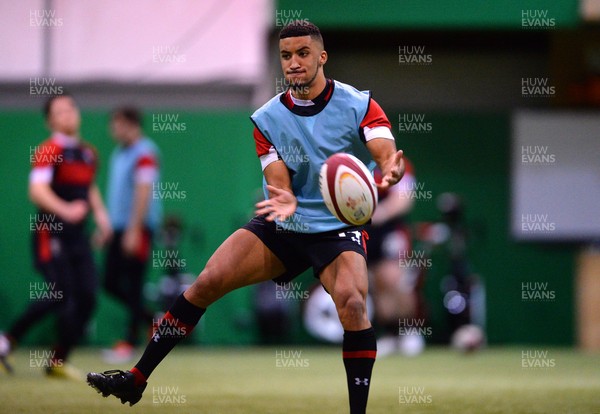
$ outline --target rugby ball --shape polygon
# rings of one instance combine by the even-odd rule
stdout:
[[[368,222],[374,213],[378,199],[377,190],[373,176],[366,166],[359,159],[352,155],[343,153],[336,153],[328,158],[321,168],[319,182],[321,194],[328,209],[341,222],[352,225],[362,225]]]

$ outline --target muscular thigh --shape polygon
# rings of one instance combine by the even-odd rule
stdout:
[[[336,259],[325,268],[321,274],[321,281],[325,287],[330,293],[335,304],[337,312],[343,327],[347,331],[357,331],[369,328],[370,324],[366,310],[366,298],[368,290],[368,279],[365,258],[359,253],[352,251],[345,251],[335,258]]]
[[[325,288],[332,296],[335,302],[338,295],[346,295],[358,292],[365,299],[368,291],[368,278],[365,258],[359,253],[352,251],[345,251],[339,255],[328,265],[323,270],[320,275],[321,282]]]
[[[256,235],[245,229],[239,229],[223,242],[211,257],[193,285],[185,293],[186,298],[198,306],[205,307],[230,291],[245,286],[272,279],[284,273],[285,268],[281,261],[263,243]]]

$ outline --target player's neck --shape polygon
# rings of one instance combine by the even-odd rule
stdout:
[[[52,135],[61,136],[61,137],[65,137],[68,139],[79,140],[80,138],[79,133],[78,131],[72,132],[74,131],[66,131],[54,130],[53,132],[52,130]]]
[[[141,134],[135,134],[134,136],[130,137],[124,142],[123,146],[126,147],[130,147],[138,143],[142,138]]]
[[[303,93],[305,88],[293,89],[291,91],[292,96],[297,99],[304,100],[312,100],[318,97],[323,91],[327,85],[327,81],[324,75],[320,74],[322,75],[316,77],[305,93]]]
[[[78,133],[72,134],[66,134],[65,132],[57,131],[53,131],[52,135],[52,139],[64,146],[68,146],[67,147],[75,145],[79,143],[80,139],[79,135]]]

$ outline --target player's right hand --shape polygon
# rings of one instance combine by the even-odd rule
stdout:
[[[382,178],[380,183],[376,184],[377,187],[382,190],[385,190],[394,185],[398,183],[404,174],[405,170],[405,164],[403,158],[403,151],[399,150],[383,163],[382,168]]]
[[[75,200],[70,202],[66,205],[64,210],[61,215],[62,219],[68,223],[73,224],[77,224],[85,219],[89,211],[89,206],[87,202],[83,200]]]
[[[270,194],[270,198],[260,202],[255,205],[256,209],[255,215],[266,215],[266,221],[273,221],[277,219],[283,221],[295,213],[297,205],[297,199],[291,191],[281,189],[267,184],[267,189]]]

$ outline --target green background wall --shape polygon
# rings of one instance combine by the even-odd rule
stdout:
[[[579,0],[499,0],[491,2],[476,0],[381,0],[374,4],[355,0],[340,2],[325,2],[317,0],[277,0],[275,10],[301,12],[299,16],[295,14],[282,14],[282,25],[287,24],[286,18],[294,18],[307,19],[322,28],[332,29],[337,28],[379,30],[393,28],[426,29],[481,28],[485,29],[500,28],[521,28],[522,10],[543,10],[548,12],[547,18],[553,18],[556,27],[573,27],[579,22]]]
[[[248,112],[191,114],[179,111],[155,110],[153,114],[178,114],[178,122],[185,125],[186,133],[149,133],[162,149],[162,181],[176,184],[186,195],[185,200],[164,200],[164,212],[180,214],[188,229],[179,255],[186,260],[187,271],[197,273],[215,248],[252,212],[254,189],[260,186],[260,165],[255,154]],[[6,147],[1,156],[0,171],[3,199],[2,208],[0,261],[5,269],[0,276],[2,312],[1,328],[5,329],[27,302],[30,281],[39,281],[32,267],[28,215],[36,212],[26,196],[30,146],[37,144],[48,136],[41,115],[35,112],[6,112],[0,115],[0,123]],[[235,343],[248,342],[253,333],[247,329],[230,332],[228,321],[243,320],[249,297],[247,292],[236,292],[226,298],[207,315],[199,332],[206,328],[206,341]],[[108,158],[113,146],[107,126],[109,114],[102,112],[83,112],[82,117],[82,136],[98,148],[101,159],[98,181],[101,191],[105,191]],[[109,298],[103,296],[97,311],[97,322],[90,332],[91,341],[105,344],[112,343],[122,331],[118,328],[124,323],[122,310]],[[45,329],[53,325],[46,324],[31,334],[32,340],[46,340]],[[152,131],[152,118],[150,112],[146,118],[147,131]],[[152,269],[151,279],[156,279],[161,273],[160,269]],[[195,229],[195,236],[189,229]]]
[[[574,334],[573,291],[574,255],[578,246],[557,244],[517,244],[510,239],[508,230],[509,210],[509,184],[510,116],[505,113],[475,114],[425,114],[432,125],[431,133],[401,135],[394,126],[398,143],[415,164],[418,178],[435,197],[446,190],[462,194],[467,207],[467,221],[478,229],[470,241],[470,255],[473,268],[483,279],[487,287],[488,333],[491,343],[527,343],[572,344]],[[146,116],[146,129],[162,149],[162,181],[174,183],[187,195],[186,200],[164,200],[165,211],[181,214],[188,229],[179,254],[187,261],[187,270],[195,274],[199,272],[212,251],[252,213],[252,206],[261,182],[260,166],[254,151],[249,111],[223,112],[184,112],[165,109],[153,111]],[[0,112],[0,128],[3,138],[3,150],[0,154],[0,188],[2,196],[0,207],[0,287],[0,330],[4,330],[26,305],[29,297],[29,283],[41,280],[32,269],[29,227],[29,215],[35,212],[26,195],[30,146],[36,145],[48,135],[40,113],[27,111]],[[246,288],[231,294],[209,309],[193,340],[207,344],[238,344],[255,343],[257,336],[252,309],[252,288]],[[90,343],[108,345],[118,338],[125,322],[123,310],[103,293],[88,337]],[[103,192],[105,187],[107,160],[113,145],[107,132],[108,113],[100,111],[83,111],[82,135],[98,148],[101,158],[99,183]],[[439,281],[447,270],[443,257],[434,255],[426,288],[431,310],[431,323],[434,332],[443,332],[444,328]],[[549,282],[548,289],[556,291],[554,302],[525,302],[521,300],[521,282]],[[178,114],[178,121],[186,125],[186,132],[152,133],[152,114]],[[430,221],[439,219],[434,200],[418,200],[411,218],[415,221]],[[30,343],[48,343],[52,337],[53,324],[50,319],[35,329],[25,340]],[[295,340],[308,341],[297,320],[293,330]],[[157,280],[160,269],[153,269],[149,280]],[[388,110],[393,125],[393,115],[402,111]],[[303,275],[303,281],[311,283],[311,275]]]
[[[510,116],[506,114],[426,114],[426,120],[431,123],[431,134],[396,134],[399,145],[414,162],[418,180],[436,196],[445,191],[456,192],[463,197],[466,207],[466,220],[473,233],[468,245],[473,272],[480,274],[486,286],[488,315],[487,320],[489,341],[496,343],[521,342],[566,344],[574,342],[573,288],[574,256],[577,246],[560,244],[520,244],[511,240],[508,229],[510,206]],[[426,288],[429,300],[433,307],[432,325],[443,324],[443,316],[438,312],[442,298],[438,282],[448,269],[445,259],[438,255],[432,257],[432,266]],[[556,292],[555,302],[526,302],[521,300],[521,284],[528,282],[548,282],[548,289]],[[434,201],[418,200],[412,216],[415,221],[439,218]]]

